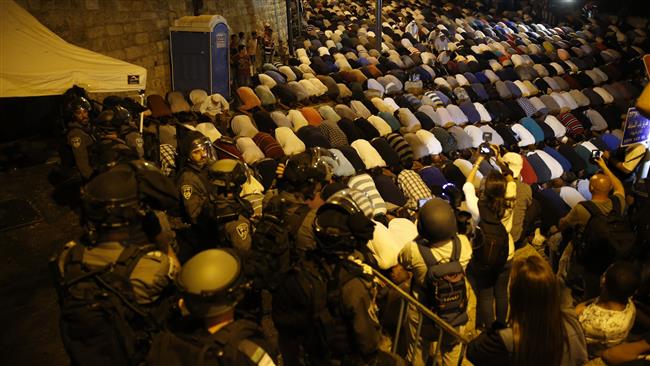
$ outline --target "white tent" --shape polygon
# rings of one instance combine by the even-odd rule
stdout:
[[[70,44],[51,31],[25,10],[12,0],[0,0],[0,97],[21,97],[54,95],[61,94],[75,84],[84,88],[89,92],[116,92],[145,90],[147,69]]]

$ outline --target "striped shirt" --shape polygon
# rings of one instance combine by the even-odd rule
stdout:
[[[369,217],[373,217],[380,214],[387,214],[387,206],[376,187],[374,181],[370,175],[366,174],[361,174],[350,178],[348,185],[349,187],[362,192],[370,199],[368,205],[362,201],[363,207],[360,206],[361,210]]]

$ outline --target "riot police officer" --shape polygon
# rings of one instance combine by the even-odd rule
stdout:
[[[176,284],[181,294],[178,308],[191,318],[171,324],[170,330],[162,332],[154,340],[147,362],[152,365],[192,365],[196,364],[211,365],[274,365],[275,352],[263,335],[258,325],[248,320],[235,319],[235,307],[242,298],[248,286],[244,278],[241,261],[231,250],[217,249],[210,249],[197,254],[184,264],[176,280]],[[198,324],[190,325],[192,319],[198,320]]]
[[[111,168],[118,164],[138,159],[138,152],[129,146],[119,135],[120,129],[130,121],[130,114],[128,110],[118,105],[117,105],[104,110],[99,114],[94,123],[97,140],[93,147],[92,158],[92,163],[95,170],[100,172]]]
[[[180,173],[177,186],[179,191],[184,210],[184,217],[190,224],[196,224],[206,204],[209,200],[210,186],[207,175],[209,162],[214,160],[214,156],[211,144],[208,138],[199,132],[193,131],[188,131],[181,142],[179,150]]]
[[[332,169],[326,158],[335,159],[327,150],[320,148],[313,148],[301,153],[297,154],[289,158],[284,166],[284,170],[278,180],[277,184],[278,190],[270,192],[265,198],[265,206],[264,211],[283,210],[279,214],[283,217],[286,224],[290,229],[291,239],[299,257],[305,252],[315,248],[315,240],[312,229],[312,225],[318,208],[324,203],[319,194],[323,187],[330,181]]]
[[[158,303],[163,293],[172,282],[178,267],[177,263],[149,242],[143,228],[143,220],[146,214],[138,198],[138,185],[133,171],[108,171],[97,176],[83,188],[82,221],[85,228],[85,237],[80,241],[69,241],[52,261],[51,266],[60,296],[61,314],[61,335],[67,351],[74,365],[125,365],[139,362],[146,352],[148,334],[154,328],[149,316]]]
[[[375,294],[371,269],[361,263],[357,250],[364,247],[374,233],[374,223],[363,214],[346,189],[333,195],[318,209],[313,225],[317,248],[291,272],[273,294],[273,319],[279,334],[280,347],[285,365],[299,365],[301,356],[314,365],[327,365],[337,362],[347,365],[383,364],[399,364],[400,360],[379,350],[380,332],[374,300]]]
[[[80,96],[76,96],[67,102],[64,108],[64,112],[68,130],[66,136],[67,144],[71,151],[75,166],[84,180],[89,180],[93,173],[93,169],[90,160],[90,150],[95,140],[91,131],[89,123],[89,113],[91,109],[90,102],[85,98]]]

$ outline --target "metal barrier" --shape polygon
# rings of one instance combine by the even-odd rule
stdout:
[[[451,335],[461,343],[461,350],[458,365],[461,365],[464,358],[467,343],[469,343],[469,339],[464,336],[453,327],[442,319],[410,294],[405,291],[377,270],[372,268],[373,274],[382,282],[394,290],[399,294],[401,301],[398,321],[395,334],[392,340],[392,352],[396,353],[402,327],[406,313],[406,304],[408,303],[412,305],[418,310],[421,315],[418,323],[415,341],[419,342],[422,323],[426,317],[433,321],[441,330],[436,343],[436,348],[433,355],[433,365],[435,366],[437,362],[437,355],[441,353],[441,343],[444,333]]]

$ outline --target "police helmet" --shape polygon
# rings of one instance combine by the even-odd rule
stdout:
[[[126,125],[130,122],[131,118],[129,111],[125,108],[121,106],[117,105],[107,109],[103,110],[98,116],[95,121],[95,128],[101,133],[118,132],[122,126]]]
[[[369,230],[371,239],[374,225],[363,213],[353,198],[353,189],[344,189],[333,194],[317,211],[313,224],[313,229],[319,249],[328,252],[349,252],[365,244],[369,238]]]
[[[240,191],[242,186],[248,179],[248,169],[241,161],[233,159],[220,159],[210,165],[208,170],[208,174],[211,184],[217,187],[222,193],[234,193]]]
[[[328,182],[331,177],[331,168],[324,158],[326,149],[315,148],[295,155],[289,158],[286,164],[283,176],[283,180],[294,186],[299,187],[311,184]]]
[[[192,162],[191,158],[192,152],[198,149],[202,149],[206,152],[208,161],[212,161],[216,160],[216,153],[209,138],[197,131],[188,131],[184,136],[181,142],[179,154],[183,163],[188,162]]]
[[[89,101],[85,98],[80,96],[76,96],[69,100],[66,104],[64,108],[65,118],[72,121],[74,113],[80,110],[84,110],[88,112],[91,110],[91,105]]]
[[[83,215],[82,216],[85,222],[96,228],[108,229],[129,226],[140,221],[142,217],[143,213],[139,198],[138,184],[135,175],[132,171],[128,170],[117,171],[109,170],[94,177],[87,185],[82,188]]]
[[[206,318],[215,317],[233,309],[238,302],[243,298],[244,292],[248,285],[244,280],[241,261],[234,252],[226,249],[210,249],[198,253],[183,265],[176,279],[176,285],[182,294],[186,305],[191,314],[198,317]]]
[[[433,198],[421,207],[418,213],[417,226],[419,236],[430,243],[434,243],[452,239],[457,233],[457,223],[454,211],[448,202],[439,198]]]

